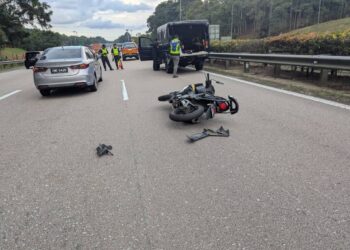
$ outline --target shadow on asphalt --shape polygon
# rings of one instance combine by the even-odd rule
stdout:
[[[200,72],[202,71],[197,71],[194,69],[186,67],[179,67],[178,71],[178,75],[181,75],[192,74],[196,72]],[[165,71],[165,67],[161,67],[160,70],[161,71],[165,73],[166,73]],[[171,75],[173,74],[168,74]]]
[[[43,99],[58,98],[77,97],[78,96],[93,94],[96,94],[103,89],[103,84],[99,84],[97,92],[91,92],[87,89],[89,88],[64,88],[58,89],[51,91],[51,92],[50,96],[44,97],[42,97]]]
[[[171,121],[168,117],[169,121],[166,125],[170,128],[183,130],[184,129],[188,130],[189,129],[199,130],[200,133],[203,128],[217,129],[221,126],[225,127],[223,128],[228,128],[232,127],[233,123],[227,120],[223,120],[218,118],[217,119],[215,118],[211,120],[202,120],[198,123],[192,124],[188,123],[176,122]]]

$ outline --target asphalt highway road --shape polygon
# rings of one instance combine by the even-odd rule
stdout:
[[[212,120],[193,125],[171,122],[168,117],[171,105],[157,102],[157,96],[182,88],[187,84],[203,82],[204,74],[189,69],[180,71],[180,78],[174,79],[163,71],[153,72],[151,63],[135,61],[124,62],[125,71],[104,71],[104,79],[96,93],[81,91],[60,91],[47,98],[42,97],[34,87],[31,71],[22,69],[0,74],[0,249],[254,249],[350,249],[350,110],[218,77],[226,85],[216,85],[217,95],[224,96],[231,94],[238,99],[241,109],[238,115],[217,116]],[[192,144],[186,143],[186,135],[201,132],[203,128],[217,129],[221,126],[231,130],[230,138],[211,138]],[[112,144],[114,156],[97,157],[95,151],[99,143]],[[123,97],[122,79],[128,95]]]

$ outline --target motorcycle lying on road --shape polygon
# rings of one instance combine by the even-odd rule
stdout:
[[[197,123],[201,118],[206,119],[210,119],[214,118],[215,114],[236,114],[239,110],[239,105],[235,98],[228,96],[228,100],[222,97],[215,96],[215,89],[212,83],[214,81],[219,84],[223,84],[222,82],[215,80],[211,80],[209,75],[207,73],[205,85],[201,83],[186,86],[182,91],[171,92],[167,95],[159,96],[158,100],[162,102],[168,101],[172,105],[173,109],[169,115],[170,119],[176,122]]]

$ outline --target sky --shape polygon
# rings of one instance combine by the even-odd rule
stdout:
[[[147,18],[154,12],[156,5],[165,0],[79,0],[43,0],[50,5],[53,12],[51,19],[52,31],[63,33],[69,35],[84,35],[89,37],[94,36],[101,36],[111,41],[114,40],[126,32],[127,28],[133,35],[147,31]]]

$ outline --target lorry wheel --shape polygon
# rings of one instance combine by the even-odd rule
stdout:
[[[197,62],[195,65],[196,72],[197,71],[199,71],[203,69],[203,62]]]
[[[153,70],[155,71],[159,71],[160,67],[160,65],[157,61],[153,61]]]

